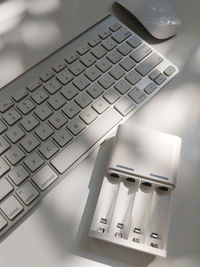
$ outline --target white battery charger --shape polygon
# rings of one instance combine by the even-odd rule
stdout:
[[[167,240],[172,193],[176,185],[176,181],[179,157],[181,146],[181,138],[172,135],[123,124],[119,126],[113,141],[112,148],[103,181],[89,234],[92,237],[107,241],[156,255],[166,257],[167,247]]]

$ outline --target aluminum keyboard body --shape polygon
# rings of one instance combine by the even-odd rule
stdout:
[[[39,63],[2,89],[0,93],[0,221],[0,237],[6,232],[34,206],[74,168],[114,131],[119,123],[123,123],[140,108],[168,82],[178,71],[174,65],[163,57],[133,32],[111,15],[107,17]]]

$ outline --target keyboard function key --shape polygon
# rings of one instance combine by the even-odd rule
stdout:
[[[66,60],[68,64],[70,64],[77,60],[79,57],[79,55],[75,52],[72,53],[65,58],[65,60]]]
[[[72,140],[72,136],[65,130],[63,129],[57,133],[53,138],[60,147],[63,147]]]
[[[47,142],[39,148],[40,153],[47,159],[50,159],[55,153],[59,151],[58,147],[51,141],[49,141]]]
[[[30,134],[26,136],[21,142],[22,147],[29,153],[34,150],[34,149],[40,145],[40,143],[36,138],[34,135]]]
[[[121,24],[118,22],[116,22],[108,28],[112,29],[110,30],[114,32],[121,28]]]
[[[95,47],[97,45],[101,42],[101,39],[98,37],[95,38],[90,40],[88,43],[91,47]]]
[[[130,92],[129,94],[128,94],[130,98],[134,100],[137,104],[139,104],[147,97],[145,93],[137,87],[134,87]]]
[[[39,122],[34,116],[30,115],[25,117],[21,120],[21,125],[23,126],[25,130],[29,132],[30,131],[34,129],[39,123]]]
[[[25,165],[30,169],[30,171],[34,172],[35,171],[41,166],[44,164],[44,161],[35,151],[31,156],[27,157],[24,161]]]
[[[17,185],[21,184],[25,179],[29,177],[29,173],[28,172],[22,165],[19,165],[17,166],[10,171],[8,175],[11,180]]]
[[[79,55],[83,55],[90,50],[90,46],[87,44],[80,46],[77,50],[77,51]]]
[[[113,33],[108,29],[99,34],[99,36],[103,39],[105,39]]]
[[[0,201],[5,197],[11,192],[12,192],[14,188],[13,187],[8,181],[6,178],[2,178],[1,180],[0,178]]]
[[[13,99],[17,102],[18,102],[25,98],[28,94],[28,92],[24,89],[23,89],[19,91],[13,96]]]
[[[123,116],[125,116],[131,112],[136,106],[136,104],[132,101],[131,100],[131,99],[126,96],[125,96],[119,100],[115,105],[116,106],[114,106],[117,111]]]
[[[56,180],[57,180],[58,176],[48,165],[46,165],[38,172],[34,175],[33,175],[32,179],[34,183],[38,186],[39,189],[43,191],[47,188]]]
[[[0,158],[0,177],[2,177],[10,168],[10,167],[5,161],[3,158]]]
[[[41,75],[40,74],[40,79],[44,82],[46,82],[47,81],[55,75],[54,71],[51,69],[49,69],[49,70],[45,72]]]
[[[17,146],[16,146],[14,147],[13,147],[5,153],[5,156],[8,161],[14,166],[15,165],[25,157],[25,155],[23,151]]]
[[[164,70],[164,74],[169,77],[170,76],[176,71],[176,68],[174,66],[170,66],[168,67]]]
[[[67,63],[63,60],[64,61],[61,61],[58,63],[54,65],[53,70],[57,73],[61,71],[62,70],[67,67]]]
[[[16,189],[16,193],[25,204],[28,205],[39,196],[39,193],[35,188],[30,182],[27,182],[17,190]]]
[[[8,218],[8,219],[12,220],[20,213],[24,210],[23,207],[16,198],[12,195],[4,201],[0,206],[1,209],[5,214]]]
[[[35,80],[29,83],[26,87],[28,90],[32,92],[33,91],[42,85],[42,84],[41,80],[37,79],[38,80]]]

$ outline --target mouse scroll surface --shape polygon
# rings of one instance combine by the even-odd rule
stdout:
[[[176,34],[177,30],[181,23],[175,11],[166,0],[117,0],[117,2],[135,16],[143,25],[149,32],[153,36],[158,39],[165,39],[170,37]]]

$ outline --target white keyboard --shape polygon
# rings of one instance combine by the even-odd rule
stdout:
[[[173,77],[178,71],[174,65],[157,52],[138,36],[115,18],[108,16],[26,72],[1,90],[0,95],[0,224],[0,237],[4,234],[49,192],[63,178],[98,146],[104,140],[115,130],[118,124],[122,123],[139,109]]]

